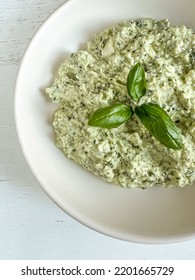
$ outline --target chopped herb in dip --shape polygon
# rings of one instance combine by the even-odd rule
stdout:
[[[166,187],[176,186],[183,187],[195,181],[195,60],[193,59],[195,51],[195,35],[193,29],[183,26],[171,26],[168,20],[143,19],[139,20],[122,22],[96,35],[87,45],[85,49],[72,54],[61,66],[53,85],[45,90],[53,101],[59,103],[59,107],[54,115],[53,125],[55,132],[57,145],[67,157],[108,181],[125,188],[145,188],[158,185]],[[138,63],[142,64],[145,71],[145,86],[139,84],[139,92],[135,91],[130,99],[126,84],[130,81],[132,85],[132,77],[128,76],[131,68]],[[105,108],[103,121],[104,127],[91,126],[88,122],[94,112],[100,112],[101,108]],[[176,145],[174,150],[167,147],[160,142],[162,135],[155,131],[160,125],[172,137],[162,141],[170,141],[171,145]],[[158,121],[150,126],[148,124],[154,116]],[[179,129],[183,133],[178,138],[174,138]],[[97,122],[99,115],[94,117],[91,122]],[[105,120],[109,119],[109,127],[105,127]],[[147,123],[145,118],[146,112],[149,116]],[[167,115],[171,120],[165,122]],[[117,114],[122,111],[122,118]],[[169,125],[175,129],[169,130]],[[159,116],[163,117],[163,122]]]

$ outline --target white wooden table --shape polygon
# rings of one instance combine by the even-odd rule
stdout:
[[[25,161],[17,141],[15,129],[13,109],[14,95],[14,87],[17,70],[22,56],[27,45],[35,32],[45,19],[57,8],[66,1],[62,0],[0,0],[0,117],[0,259],[148,259],[195,259],[195,240],[186,241],[181,243],[162,245],[150,245],[129,243],[104,236],[82,225],[67,215],[52,202],[37,183]]]

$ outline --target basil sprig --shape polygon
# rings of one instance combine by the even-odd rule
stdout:
[[[123,104],[117,104],[99,109],[92,114],[89,119],[88,124],[91,126],[93,126],[105,128],[115,128],[125,122],[132,117],[132,112],[133,114],[131,107],[127,106]]]
[[[139,63],[138,63],[134,65],[134,66],[130,71],[127,78],[127,88],[129,96],[135,101],[138,102],[142,96],[144,96],[146,92],[146,87],[145,72],[143,66]]]
[[[162,144],[168,148],[178,150],[182,148],[182,135],[180,130],[171,119],[169,115],[157,104],[150,103],[148,104],[143,104],[140,106],[135,107],[135,112],[147,130]],[[132,108],[123,104],[115,104],[110,106],[99,109],[92,114],[89,118],[88,125],[93,126],[104,128],[115,128],[117,127],[131,118],[133,114]],[[143,67],[140,63],[136,63],[130,71],[127,78],[127,88],[128,94],[136,103],[145,95],[147,87],[145,76],[145,72]]]
[[[140,106],[135,108],[135,112],[136,114],[140,119],[142,123],[146,128],[160,143],[169,148],[172,149],[178,150],[182,148],[182,137],[181,132],[171,119],[169,115],[158,105],[156,104],[151,103],[147,104],[144,104]]]

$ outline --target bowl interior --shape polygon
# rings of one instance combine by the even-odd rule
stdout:
[[[195,212],[195,186],[187,187],[183,189],[175,188],[171,189],[155,188],[144,190],[128,190],[119,188],[105,182],[100,178],[84,170],[73,162],[65,158],[61,151],[56,148],[51,124],[52,114],[56,106],[50,103],[44,93],[45,88],[51,85],[58,68],[68,55],[83,47],[93,34],[122,20],[151,17],[159,19],[168,18],[172,24],[184,24],[195,28],[195,19],[194,15],[195,5],[195,0],[174,0],[170,1],[166,0],[122,0],[118,1],[108,0],[71,0],[62,6],[46,21],[35,35],[26,51],[18,74],[15,91],[15,113],[17,132],[22,149],[26,159],[36,178],[47,193],[59,206],[76,219],[88,226],[107,235],[125,240],[139,242],[173,242],[195,237],[195,220],[193,216]]]

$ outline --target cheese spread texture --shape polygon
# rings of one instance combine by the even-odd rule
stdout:
[[[68,158],[72,159],[86,169],[114,184],[126,188],[145,188],[158,185],[166,187],[178,186],[183,187],[193,182],[195,178],[195,35],[193,29],[183,26],[171,26],[168,20],[141,19],[141,20],[128,21],[122,22],[96,35],[87,45],[85,49],[72,54],[60,67],[56,78],[52,86],[46,90],[53,102],[59,103],[59,107],[54,115],[53,126],[55,131],[57,147],[61,149]],[[141,63],[145,69],[148,88],[145,96],[140,99],[138,105],[149,102],[156,103],[163,108],[182,131],[183,143],[182,149],[177,151],[166,148],[150,135],[135,115],[129,121],[114,129],[108,129],[88,126],[88,118],[97,109],[119,102],[133,107],[135,104],[127,94],[126,82],[129,71],[137,62]]]

